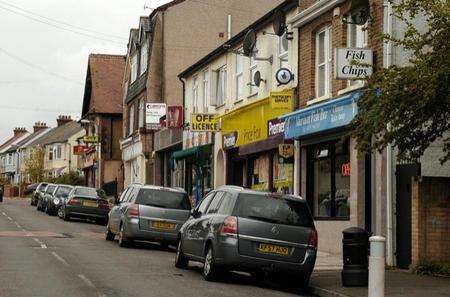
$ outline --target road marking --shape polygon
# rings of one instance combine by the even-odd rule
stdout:
[[[47,249],[47,245],[45,244],[37,238],[33,238],[33,240],[37,242],[39,245],[40,243],[41,248],[43,249]]]
[[[7,219],[11,221],[13,220],[11,217],[7,216]]]
[[[67,266],[68,266],[68,262],[60,256],[55,252],[52,252],[52,255],[59,261],[63,264]]]
[[[79,274],[78,277],[85,282],[85,284],[89,286],[90,287],[95,288],[95,286],[87,277],[82,274]]]
[[[20,228],[21,228],[21,225],[19,223],[15,222],[14,222],[17,227]]]

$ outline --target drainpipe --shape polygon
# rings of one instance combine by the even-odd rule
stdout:
[[[394,254],[395,249],[394,238],[394,217],[395,205],[393,183],[393,173],[394,169],[393,150],[392,144],[388,144],[386,148],[386,197],[387,202],[386,213],[386,228],[387,226],[386,235],[386,265],[393,266],[395,265]],[[384,1],[384,8],[386,15],[384,32],[390,35],[393,35],[393,12],[392,3],[389,1]],[[384,44],[383,49],[384,47],[383,53],[384,67],[387,68],[392,65],[392,42],[390,41]],[[391,127],[388,123],[388,129]]]

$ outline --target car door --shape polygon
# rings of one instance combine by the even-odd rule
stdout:
[[[195,208],[191,217],[186,223],[183,234],[183,251],[188,254],[195,255],[196,250],[201,244],[197,242],[201,239],[199,235],[201,222],[203,221],[208,207],[210,203],[215,195],[215,192],[211,192],[201,201],[199,205]]]
[[[118,204],[115,205],[111,210],[109,214],[109,227],[112,232],[117,233],[119,230],[120,221],[122,217],[121,207],[125,202],[128,197],[130,192],[132,191],[132,187],[127,187],[123,192],[119,199]]]

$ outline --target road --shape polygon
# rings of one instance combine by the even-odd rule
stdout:
[[[116,242],[109,242],[104,239],[104,226],[82,221],[65,222],[55,217],[50,217],[30,206],[28,200],[6,199],[0,206],[0,297],[52,297],[93,296],[97,297],[178,296],[212,296],[216,297],[227,296],[298,296],[289,286],[265,282],[261,284],[246,274],[231,273],[220,282],[205,282],[201,276],[200,265],[190,264],[189,270],[180,270],[173,267],[174,251],[162,249],[159,245],[150,243],[139,243],[131,248],[119,248]]]

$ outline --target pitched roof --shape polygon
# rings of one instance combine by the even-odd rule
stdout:
[[[121,55],[91,54],[89,56],[87,74],[85,84],[85,89],[83,101],[82,116],[84,116],[89,113],[97,113],[118,114],[122,114],[122,81],[125,64],[125,56]]]
[[[7,151],[14,145],[18,142],[25,138],[29,135],[29,132],[13,136],[0,146],[0,153],[3,153]]]
[[[72,121],[62,125],[54,128],[44,135],[40,137],[27,146],[45,145],[55,143],[60,143],[67,142],[68,139],[75,134],[83,130],[82,126],[78,122]]]
[[[35,140],[36,140],[44,135],[50,131],[51,131],[51,128],[49,127],[37,131],[31,134],[27,137],[15,144],[16,147],[17,145],[17,148],[26,147]]]

